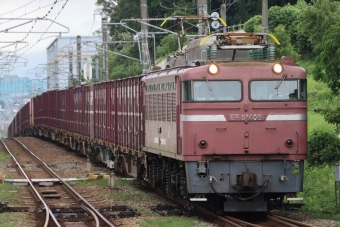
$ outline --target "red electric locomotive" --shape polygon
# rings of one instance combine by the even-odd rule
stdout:
[[[184,53],[169,61],[166,69],[152,72],[140,76],[70,89],[57,96],[66,101],[56,105],[57,115],[52,117],[56,119],[54,126],[49,123],[49,110],[40,110],[45,107],[37,103],[41,98],[35,97],[29,105],[30,110],[30,123],[25,125],[16,118],[9,128],[9,136],[22,135],[47,136],[70,146],[95,160],[106,163],[110,168],[114,162],[115,171],[131,175],[163,189],[168,193],[186,198],[226,212],[267,211],[269,205],[282,205],[285,195],[288,200],[302,190],[304,162],[307,156],[307,91],[306,70],[295,65],[293,57],[283,57],[280,63],[274,61],[275,47],[264,43],[261,35],[237,33],[226,33],[203,39],[198,39],[191,42]],[[37,124],[39,120],[41,116],[44,121]]]

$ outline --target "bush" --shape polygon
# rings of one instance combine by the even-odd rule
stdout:
[[[255,28],[260,25],[262,30],[262,15],[257,15],[251,18],[246,22],[244,24],[244,28],[242,28],[246,31],[244,32],[254,32],[258,29]]]
[[[329,132],[321,131],[313,131],[309,137],[308,142],[308,162],[312,165],[319,165],[326,164],[330,165],[334,164],[338,161],[340,160],[340,154],[339,150],[340,142],[339,138],[334,134]]]
[[[305,164],[304,179],[303,192],[299,192],[298,196],[304,198],[303,202],[306,206],[303,206],[301,211],[311,214],[316,217],[321,217],[325,218],[329,215],[335,215],[339,212],[336,208],[334,188],[334,166],[323,165],[316,167],[311,167],[308,162]],[[322,195],[322,197],[319,196]]]
[[[168,54],[178,50],[178,42],[177,35],[172,34],[166,36],[161,40],[160,44],[156,49],[157,57],[163,57],[168,55]]]

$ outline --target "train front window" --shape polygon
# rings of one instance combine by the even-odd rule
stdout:
[[[299,80],[258,80],[250,82],[250,89],[249,93],[250,95],[250,99],[254,101],[283,101],[287,100],[291,101],[298,100],[307,100],[307,82],[304,78]]]
[[[182,100],[185,102],[208,102],[239,101],[242,99],[242,95],[241,82],[239,81],[213,81],[205,79],[201,81],[184,81],[182,84]]]

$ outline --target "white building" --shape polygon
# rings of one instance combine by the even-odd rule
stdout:
[[[78,81],[78,74],[77,37],[75,36],[71,37],[60,37],[55,39],[47,48],[47,89],[49,90],[66,88],[73,85],[73,81]],[[81,71],[84,71],[84,65],[88,67],[85,68],[86,75],[92,76],[92,68],[91,68],[93,56],[98,54],[96,47],[97,45],[101,45],[102,41],[102,36],[80,36],[80,63]],[[83,72],[80,73],[83,75]]]

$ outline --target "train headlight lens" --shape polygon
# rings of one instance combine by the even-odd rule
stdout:
[[[208,68],[209,73],[213,75],[215,75],[219,72],[219,68],[218,68],[217,64],[213,63],[211,63]]]
[[[275,63],[272,68],[274,73],[278,74],[282,73],[283,69],[283,65],[279,63]]]
[[[287,139],[285,143],[286,146],[288,147],[292,147],[294,143],[292,139]]]
[[[205,148],[207,146],[207,142],[205,140],[201,140],[199,143],[199,145],[201,148]]]

